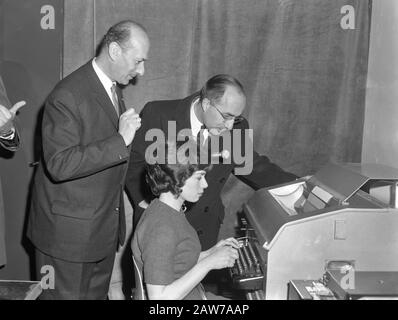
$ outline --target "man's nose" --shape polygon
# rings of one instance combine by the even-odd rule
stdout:
[[[205,178],[202,178],[202,188],[205,189],[208,187],[208,184]]]
[[[234,123],[234,119],[229,119],[231,120],[227,120],[225,123],[225,125],[226,129],[231,130],[232,130]]]
[[[137,68],[137,74],[140,74],[138,75],[143,76],[145,72],[145,68],[144,63],[143,61],[142,64],[141,62]]]

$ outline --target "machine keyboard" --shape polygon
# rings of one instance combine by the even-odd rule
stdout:
[[[253,291],[248,291],[246,294],[247,301],[248,300],[265,300],[265,296],[263,290],[257,290]]]
[[[257,251],[253,243],[248,238],[244,238],[239,241],[240,247],[238,251],[239,257],[236,261],[234,266],[230,269],[230,273],[234,283],[237,288],[242,289],[249,290],[253,290],[262,289],[264,275],[262,271],[262,267],[258,257]]]

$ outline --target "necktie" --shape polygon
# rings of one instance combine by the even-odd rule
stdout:
[[[205,125],[202,125],[198,133],[197,138],[197,142],[201,144],[202,146],[206,143],[207,143],[209,138],[209,134],[207,130],[206,135],[205,132],[206,128]]]
[[[210,136],[207,128],[203,125],[202,125],[197,135],[197,139],[198,151],[200,154],[200,160],[204,165],[204,163],[209,164],[211,160],[211,155],[210,157],[211,149]],[[207,132],[204,131],[207,130]]]
[[[202,125],[197,135],[197,140],[196,140],[198,144],[203,144],[205,140],[204,133],[205,126],[203,125]]]
[[[117,115],[119,116],[119,104],[117,95],[116,90],[116,84],[113,84],[111,88],[112,98],[114,107]]]

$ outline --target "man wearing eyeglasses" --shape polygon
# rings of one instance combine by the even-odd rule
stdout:
[[[160,129],[168,136],[169,123],[175,122],[177,133],[184,129],[191,129],[193,137],[197,136],[202,130],[204,138],[220,139],[219,147],[223,152],[225,136],[230,136],[232,147],[244,150],[244,139],[238,139],[239,134],[249,128],[248,123],[241,115],[246,105],[246,98],[243,87],[238,80],[228,75],[216,75],[207,81],[201,91],[181,100],[161,101],[148,102],[141,111],[142,127],[137,133],[132,145],[132,149],[126,183],[127,190],[133,200],[134,210],[134,225],[135,227],[144,209],[153,197],[145,182],[145,152],[153,141],[146,141],[145,136],[148,131],[155,128]],[[230,173],[234,173],[241,181],[256,189],[290,181],[297,178],[294,174],[288,173],[272,162],[265,156],[261,156],[253,150],[252,171],[244,175],[236,175],[236,170],[240,166],[235,161],[233,154],[225,157],[207,173],[208,188],[199,201],[191,205],[186,212],[186,217],[197,232],[202,246],[202,250],[206,250],[216,244],[220,227],[224,217],[224,209],[220,196],[221,191]]]

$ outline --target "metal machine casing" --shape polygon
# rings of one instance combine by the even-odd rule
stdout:
[[[258,190],[244,206],[244,212],[254,230],[258,241],[263,247],[262,257],[266,262],[266,284],[265,293],[266,299],[287,299],[287,283],[293,279],[320,279],[324,273],[327,262],[333,260],[354,261],[356,269],[363,271],[398,271],[398,257],[396,253],[398,246],[398,209],[390,207],[390,203],[383,202],[360,188],[369,182],[385,181],[394,188],[398,179],[398,169],[372,164],[331,164],[323,168],[308,181],[301,180],[269,188]],[[300,202],[303,206],[297,207]]]

